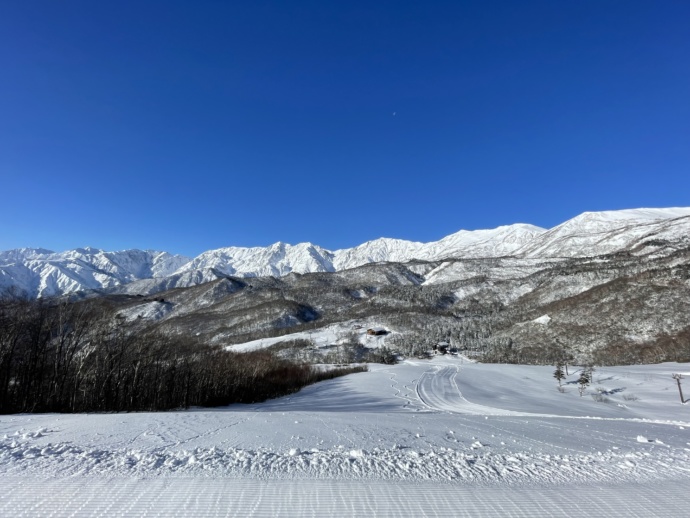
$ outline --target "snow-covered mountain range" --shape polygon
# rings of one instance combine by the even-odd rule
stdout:
[[[395,239],[380,238],[349,249],[331,251],[310,243],[291,245],[279,242],[267,247],[228,247],[205,252],[194,258],[157,251],[130,250],[110,252],[92,248],[80,248],[59,253],[43,249],[19,249],[0,252],[0,288],[15,287],[32,296],[51,296],[131,284],[134,291],[146,286],[149,291],[154,285],[167,288],[191,286],[227,275],[241,277],[283,276],[291,273],[334,272],[376,262],[406,262],[412,260],[435,261],[450,258],[471,258],[512,256],[531,259],[594,256],[622,251],[634,252],[644,243],[647,249],[655,243],[688,239],[690,235],[690,208],[667,208],[663,209],[638,209],[584,213],[549,230],[526,224],[515,224],[487,230],[460,231],[435,242],[421,243]]]

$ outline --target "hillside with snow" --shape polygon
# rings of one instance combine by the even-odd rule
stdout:
[[[670,208],[666,209],[636,209],[617,211],[585,213],[549,230],[526,224],[515,224],[488,230],[460,231],[435,242],[421,243],[385,238],[370,241],[353,248],[330,251],[308,242],[292,245],[279,242],[267,247],[230,247],[207,251],[194,258],[189,258],[164,252],[133,250],[111,252],[90,248],[83,248],[57,253],[42,249],[22,249],[0,252],[0,288],[13,287],[35,298],[95,290],[107,290],[132,283],[138,284],[124,291],[150,293],[157,290],[190,286],[225,276],[246,277],[284,276],[291,273],[335,272],[381,262],[437,261],[447,259],[516,257],[534,259],[589,257],[626,251],[633,253],[653,243],[687,240],[690,233],[690,208]]]
[[[538,518],[559,516],[660,517],[685,515],[690,501],[690,421],[686,406],[680,403],[672,373],[690,371],[688,365],[668,364],[596,369],[593,382],[581,396],[576,384],[581,368],[572,366],[560,392],[551,367],[479,364],[462,357],[444,357],[428,361],[410,360],[394,366],[373,365],[370,371],[313,385],[296,394],[263,403],[162,413],[54,414],[0,416],[0,473],[5,491],[0,501],[1,516],[272,516],[529,516]]]

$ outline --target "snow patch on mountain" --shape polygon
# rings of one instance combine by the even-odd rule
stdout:
[[[173,310],[173,304],[160,300],[156,300],[152,301],[148,301],[143,304],[128,308],[119,312],[117,316],[128,322],[130,322],[140,318],[155,321],[163,318]]]
[[[543,325],[547,325],[551,322],[551,317],[548,315],[543,315],[533,320],[532,322]]]

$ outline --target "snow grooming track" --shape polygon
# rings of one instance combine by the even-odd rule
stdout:
[[[644,419],[612,417],[577,416],[548,413],[526,412],[514,411],[472,403],[463,397],[456,380],[461,371],[460,367],[456,365],[433,365],[431,369],[423,372],[415,386],[415,392],[421,404],[429,410],[467,415],[482,416],[530,417],[541,418],[609,421],[648,422]],[[677,420],[666,424],[684,426],[690,428],[690,422]],[[415,362],[405,362],[411,365],[420,365]]]
[[[432,370],[424,372],[416,385],[416,393],[420,401],[429,409],[447,412],[475,415],[514,416],[535,415],[477,405],[469,402],[463,397],[456,382],[456,378],[461,370],[458,366],[433,366]]]
[[[451,486],[428,483],[382,482],[374,484],[351,481],[311,481],[307,484],[300,480],[266,481],[227,479],[170,479],[74,478],[38,481],[21,477],[3,478],[3,494],[0,500],[0,516],[18,518],[40,518],[133,516],[203,518],[228,517],[350,517],[375,516],[379,518],[407,516],[426,517],[538,517],[571,518],[575,516],[604,516],[612,518],[685,516],[690,505],[690,493],[685,482],[654,484],[604,485],[561,488],[494,488]]]

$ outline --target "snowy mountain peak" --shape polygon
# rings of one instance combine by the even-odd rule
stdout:
[[[616,211],[586,212],[549,230],[525,223],[500,226],[494,229],[462,230],[434,242],[424,243],[388,238],[379,238],[348,249],[330,251],[308,242],[291,245],[280,241],[266,247],[230,247],[207,251],[192,259],[155,250],[129,250],[113,252],[87,247],[56,253],[41,248],[27,248],[0,252],[0,289],[14,285],[32,296],[49,296],[85,290],[109,288],[137,281],[165,278],[165,288],[180,287],[205,282],[218,275],[250,277],[265,276],[282,276],[292,273],[332,272],[376,262],[406,262],[412,260],[438,261],[453,258],[474,258],[511,256],[525,258],[577,257],[598,255],[636,248],[644,249],[650,241],[686,239],[690,232],[690,208],[642,209]]]
[[[690,215],[690,207],[674,207],[670,208],[648,208],[626,209],[611,211],[586,211],[568,221],[580,220],[584,219],[589,220],[602,220],[619,221],[624,220],[641,222],[646,220],[653,221],[663,219],[671,219]]]
[[[101,250],[93,247],[87,246],[88,247],[78,248],[77,248],[72,251],[78,254],[91,255],[95,255],[104,252]]]
[[[629,248],[644,237],[661,231],[672,221],[680,219],[687,221],[682,222],[686,229],[690,226],[690,208],[644,208],[613,211],[585,212],[547,231],[518,250],[517,255],[528,257],[568,257],[601,255]],[[669,237],[678,238],[682,237],[683,232],[679,231]]]
[[[1,252],[0,253],[0,265],[6,265],[48,255],[55,253],[50,250],[39,248],[20,248]]]
[[[170,275],[182,265],[189,262],[190,258],[158,251],[129,250],[114,252],[107,252],[96,248],[86,247],[57,253],[42,249],[24,249],[0,253],[0,289],[12,286],[23,290],[30,296],[50,296],[92,289],[108,288],[146,278],[166,277]]]
[[[631,225],[636,225],[657,222],[661,220],[673,219],[690,215],[690,208],[677,208],[657,209],[644,208],[640,209],[630,209],[615,211],[589,212],[585,212],[551,229],[550,232],[560,232],[564,230],[571,232],[576,231],[586,233],[609,231]]]
[[[251,277],[264,276],[281,276],[292,272],[303,273],[325,271],[334,271],[331,262],[332,253],[311,243],[302,243],[295,245],[278,242],[266,247],[229,247],[208,251],[203,253],[178,269],[177,273],[213,268],[222,273],[228,275]]]

